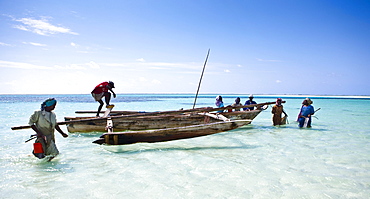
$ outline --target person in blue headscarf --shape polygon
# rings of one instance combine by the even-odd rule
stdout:
[[[224,107],[223,100],[222,99],[222,95],[221,97],[220,95],[216,97],[216,100],[215,105],[218,107],[216,108],[220,108]],[[219,111],[216,112],[219,113],[223,112],[223,110],[219,110]]]
[[[54,112],[52,112],[55,108],[57,102],[54,98],[50,98],[46,100],[41,104],[41,109],[36,111],[30,116],[29,123],[32,129],[36,132],[37,136],[35,143],[42,143],[43,153],[32,153],[37,157],[41,159],[42,158],[48,157],[48,161],[52,160],[55,156],[59,154],[58,150],[55,143],[55,138],[54,131],[55,129],[65,138],[69,136],[61,130],[56,120],[56,116]]]

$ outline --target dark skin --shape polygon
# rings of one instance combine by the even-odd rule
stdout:
[[[116,98],[116,95],[112,89],[113,88],[108,88],[109,90],[110,92],[106,92],[105,92],[103,96],[105,98],[105,102],[108,106],[109,105],[111,97],[111,93],[109,93],[112,92],[113,93],[113,97]],[[99,117],[99,114],[104,104],[104,103],[101,98],[98,102],[100,103],[99,108],[98,106],[97,117]]]

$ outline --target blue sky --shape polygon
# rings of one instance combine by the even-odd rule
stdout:
[[[369,83],[370,61],[370,1],[362,0],[312,0],[308,1],[290,0],[247,0],[241,1],[221,0],[164,0],[82,1],[70,0],[58,1],[0,0],[0,69],[2,76],[0,80],[0,94],[88,94],[98,84],[104,81],[114,81],[116,86],[115,93],[195,93],[208,49],[210,53],[199,93],[280,94],[343,95],[370,95]]]

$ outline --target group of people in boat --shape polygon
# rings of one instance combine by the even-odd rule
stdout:
[[[297,121],[300,128],[306,127],[310,128],[312,119],[311,118],[313,114],[314,116],[315,110],[314,112],[314,107],[312,106],[313,102],[310,98],[306,98],[302,103],[302,106],[298,115]],[[287,124],[286,123],[286,121],[288,116],[286,112],[284,110],[282,103],[282,98],[277,98],[276,103],[272,108],[271,114],[272,113],[273,114],[272,119],[273,124],[274,126]],[[236,111],[240,111],[239,107],[244,105],[240,102],[240,97],[237,97],[232,105],[229,105]],[[218,95],[216,99],[215,105],[219,108],[224,107],[224,102],[223,104],[222,96]],[[245,102],[244,106],[249,105],[258,104],[253,100],[255,96],[251,95],[250,95],[248,100]],[[242,109],[245,111],[249,111],[254,110],[255,106],[251,107],[248,107]],[[262,107],[256,106],[257,109],[260,109]],[[223,110],[219,110],[218,113],[223,112]],[[282,117],[282,114],[284,114],[284,117]]]
[[[237,108],[244,105],[239,101],[241,100],[240,97],[238,97],[235,99],[235,103],[234,103],[231,105],[235,111],[240,111],[240,108]],[[224,107],[223,101],[221,96],[220,95],[216,97],[216,100],[215,105],[219,108]],[[248,100],[245,102],[244,106],[249,105],[258,104],[254,101],[253,100],[254,96],[252,95],[250,95]],[[253,106],[251,107],[246,107],[242,109],[245,111],[255,110],[254,109],[255,107]],[[223,110],[219,111],[217,112],[223,112]],[[259,108],[261,107],[256,107]]]

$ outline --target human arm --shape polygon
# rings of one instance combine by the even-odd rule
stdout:
[[[282,111],[285,115],[287,118],[288,116],[284,110],[284,108]]]
[[[33,124],[32,126],[31,124],[31,128],[36,132],[38,138],[42,138],[45,142],[46,144],[47,142],[47,140],[45,135],[39,131],[37,127]]]
[[[271,112],[273,114],[275,114],[276,110],[276,106],[273,106]]]
[[[314,113],[314,109],[313,106],[309,105],[310,106],[307,106],[305,111],[305,115],[308,115],[304,118],[308,117],[306,118],[310,118],[313,114],[314,116],[315,111]]]
[[[38,111],[36,111],[30,116],[29,121],[29,125],[30,125],[32,130],[35,132],[36,132],[38,138],[42,138],[45,142],[46,144],[46,136],[37,128],[36,124],[38,123],[39,119],[40,112]]]
[[[112,92],[114,98],[116,98],[116,95],[112,89],[113,88],[109,88],[109,91]]]
[[[56,123],[55,128],[64,138],[68,137],[68,134],[64,133],[60,128],[58,124],[57,125]]]

